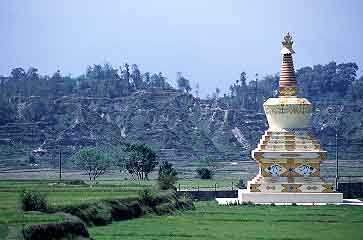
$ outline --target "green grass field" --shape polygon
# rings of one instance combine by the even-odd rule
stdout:
[[[100,199],[121,198],[125,197],[136,196],[141,189],[153,187],[156,181],[142,181],[128,180],[106,179],[101,178],[98,183],[92,186],[86,185],[82,185],[62,184],[58,184],[53,180],[0,180],[0,239],[4,239],[8,234],[15,238],[19,233],[23,226],[39,223],[56,222],[64,220],[64,216],[57,214],[47,214],[36,212],[23,212],[20,208],[19,195],[23,189],[32,189],[43,192],[47,192],[48,196],[48,201],[50,205],[63,205],[91,201],[95,201]],[[231,180],[215,179],[217,180],[205,180],[191,179],[189,180],[180,180],[177,185],[183,188],[201,187],[213,187],[216,183],[218,187],[231,186]]]
[[[323,206],[220,206],[212,202],[197,202],[195,211],[189,211],[171,216],[148,216],[138,219],[113,223],[106,226],[89,228],[92,237],[97,240],[118,239],[161,239],[261,239],[283,239],[287,240],[324,239],[360,239],[363,226],[363,208],[358,206],[337,206],[333,205]],[[0,239],[19,239],[19,233],[23,226],[32,224],[63,221],[65,217],[61,214],[48,214],[36,212],[24,212],[20,210],[19,195],[23,189],[34,189],[48,193],[49,204],[54,205],[70,204],[101,199],[118,198],[136,196],[139,190],[155,186],[155,181],[109,180],[105,179],[92,186],[87,185],[57,184],[53,181],[47,180],[0,180]],[[205,180],[192,179],[188,180],[180,180],[177,184],[184,188],[195,187],[211,187],[215,184],[220,187],[227,187],[231,186],[231,180]]]
[[[138,195],[138,191],[146,187],[150,187],[152,183],[132,181],[111,181],[99,182],[98,184],[91,187],[87,185],[79,185],[57,184],[53,181],[41,180],[0,180],[0,239],[4,239],[6,235],[11,235],[11,238],[18,238],[19,232],[23,226],[39,223],[55,222],[64,221],[64,216],[60,214],[48,214],[37,212],[23,212],[20,208],[19,195],[23,189],[32,189],[43,192],[47,192],[48,196],[48,201],[50,205],[63,205],[91,201],[95,201],[101,199],[120,198],[134,196]]]
[[[327,239],[332,240],[337,239],[362,239],[361,230],[363,226],[363,208],[358,206],[335,206],[333,205],[323,206],[218,206],[216,203],[198,203],[196,210],[178,214],[171,216],[151,216],[133,220],[115,223],[107,226],[90,228],[91,236],[98,240],[119,239],[128,239],[132,240],[151,239],[160,240],[165,239],[187,239],[200,240],[221,239],[238,240],[243,239],[298,240],[313,239],[322,240]]]

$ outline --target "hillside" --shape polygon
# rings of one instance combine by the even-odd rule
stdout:
[[[40,158],[42,167],[51,167],[56,165],[59,149],[65,159],[78,149],[85,146],[107,147],[128,142],[143,141],[152,146],[157,152],[160,160],[167,160],[184,166],[197,163],[204,155],[210,155],[221,161],[229,161],[250,160],[250,152],[257,144],[261,134],[266,129],[267,124],[264,114],[247,111],[231,110],[214,101],[202,100],[195,98],[190,94],[174,90],[150,89],[136,92],[129,96],[118,98],[98,98],[67,96],[61,97],[54,100],[45,100],[39,97],[15,98],[11,101],[17,106],[12,121],[0,126],[0,141],[2,166],[25,166],[30,152],[40,147],[48,152]],[[325,149],[329,151],[329,158],[335,158],[335,116],[339,116],[341,133],[339,142],[342,147],[340,157],[347,159],[354,159],[361,158],[362,127],[363,111],[362,105],[346,105],[340,114],[337,105],[325,103],[315,104],[313,120],[314,131]],[[66,167],[72,167],[69,162],[65,160]]]
[[[244,160],[249,158],[251,146],[255,144],[260,134],[266,127],[264,115],[233,111],[215,106],[210,102],[197,99],[191,95],[174,90],[167,90],[155,89],[151,90],[138,91],[129,96],[120,98],[92,98],[65,96],[52,101],[45,102],[42,98],[32,97],[25,99],[16,99],[16,115],[13,122],[0,126],[0,143],[2,148],[1,157],[10,165],[19,164],[27,160],[27,154],[33,149],[40,147],[46,150],[48,156],[43,164],[52,165],[47,160],[54,158],[60,149],[66,157],[81,147],[86,146],[108,146],[126,142],[143,141],[153,146],[160,158],[174,162],[183,163],[196,161],[207,154],[219,160],[228,161]]]

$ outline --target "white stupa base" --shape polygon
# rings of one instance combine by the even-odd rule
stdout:
[[[277,204],[290,204],[309,205],[313,205],[334,204],[343,202],[343,193],[277,193],[255,192],[250,192],[244,189],[242,191],[241,188],[238,192],[238,198],[216,198],[217,202],[221,204],[231,204],[236,203],[240,204],[250,202],[257,204],[270,204],[272,203]]]

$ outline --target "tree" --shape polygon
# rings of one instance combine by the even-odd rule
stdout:
[[[158,74],[154,73],[155,74],[152,74],[150,78],[151,86],[153,88],[160,88],[161,86],[161,80]]]
[[[145,85],[147,88],[150,87],[151,87],[151,85],[150,72],[145,72],[143,76],[143,80]]]
[[[126,169],[126,165],[128,157],[127,155],[126,148],[126,147],[122,145],[123,146],[118,146],[114,147],[111,151],[110,158],[111,156],[114,165],[119,168],[120,173],[124,171]]]
[[[217,168],[217,164],[215,158],[210,157],[212,156],[207,155],[202,158],[201,163],[205,166],[200,168],[196,169],[198,177],[202,179],[211,179],[215,173]]]
[[[130,174],[134,175],[140,180],[148,179],[148,176],[150,172],[152,172],[157,165],[158,164],[157,157],[156,153],[148,146],[146,144],[140,143],[136,143],[132,144],[128,144],[125,149],[125,151],[127,154],[126,168]]]
[[[36,164],[36,159],[34,155],[30,154],[29,153],[28,160],[29,164]]]
[[[215,159],[215,158],[212,157],[208,155],[206,156],[204,156],[202,160],[202,162],[213,174],[216,171],[217,167],[217,163]]]
[[[124,70],[121,66],[120,69],[121,72],[120,77],[120,82],[119,87],[121,91],[121,95],[124,96],[128,95],[131,92],[132,88],[131,84],[130,83],[130,75],[129,66],[126,62],[124,65]]]
[[[363,76],[360,77],[360,78],[356,80],[353,84],[353,98],[356,99],[363,99]]]
[[[191,91],[190,81],[184,77],[183,77],[181,72],[177,72],[177,81],[178,89],[184,91],[188,93]]]
[[[217,87],[215,91],[216,95],[217,100],[218,99],[220,94],[220,89]]]
[[[334,77],[335,82],[333,82],[334,89],[335,91],[340,93],[341,96],[344,96],[347,92],[348,89],[352,84],[356,78],[356,72],[358,69],[358,67],[356,63],[343,63],[338,65],[337,66],[337,71],[336,76],[337,80],[336,81]]]
[[[163,89],[167,88],[166,87],[166,77],[163,76],[162,72],[159,72],[158,77],[160,82],[160,86],[159,87]]]
[[[97,177],[98,177],[104,174],[110,166],[110,158],[103,153],[98,150],[99,149],[91,148],[82,148],[72,156],[72,159],[76,166],[86,171],[90,181],[95,181]]]
[[[26,74],[24,69],[22,68],[15,68],[11,70],[11,78],[15,80],[19,80],[23,78],[25,78]]]
[[[172,164],[167,161],[163,161],[159,167],[158,176],[158,184],[160,188],[161,189],[165,190],[174,188],[175,190],[174,184],[176,183],[177,179],[177,171],[174,169]]]
[[[207,168],[203,167],[205,168],[200,168],[196,169],[197,174],[200,179],[212,179],[213,175],[212,171],[211,171]]]
[[[143,87],[143,83],[140,70],[139,70],[137,65],[135,64],[133,64],[131,68],[132,68],[131,77],[132,79],[136,89],[141,89]]]

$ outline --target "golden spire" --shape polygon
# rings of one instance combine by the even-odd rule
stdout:
[[[279,83],[279,95],[282,96],[295,96],[297,91],[297,85],[296,81],[293,61],[292,56],[295,52],[292,48],[293,41],[291,36],[290,33],[286,33],[288,34],[284,37],[284,41],[282,43],[283,47],[281,51],[281,54],[283,54],[283,61],[281,67]]]
[[[292,37],[289,32],[288,32],[286,36],[284,37],[284,41],[282,41],[283,49],[281,50],[281,54],[285,54],[287,53],[294,54],[295,52],[292,48],[292,46],[294,42],[292,41]]]

